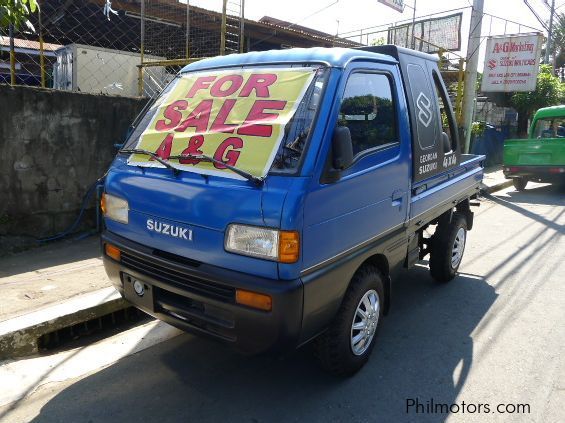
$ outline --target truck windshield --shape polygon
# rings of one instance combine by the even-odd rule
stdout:
[[[538,119],[535,126],[533,133],[533,138],[560,138],[565,137],[565,117],[561,118],[557,117],[550,118]]]
[[[220,174],[230,177],[234,172],[226,172],[222,163],[241,169],[256,177],[263,177],[268,173],[280,173],[291,174],[296,172],[309,138],[328,72],[322,65],[302,64],[284,64],[220,69],[191,73],[179,74],[147,108],[145,113],[139,116],[122,150],[142,149],[153,152],[177,168],[207,174]],[[131,154],[128,164],[151,167],[161,166],[152,157]],[[216,162],[183,159],[183,155],[207,155],[214,158]]]

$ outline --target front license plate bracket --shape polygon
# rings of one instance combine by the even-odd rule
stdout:
[[[124,286],[124,295],[125,299],[142,309],[152,312],[154,311],[154,287],[150,284],[128,274],[124,273],[122,278]]]

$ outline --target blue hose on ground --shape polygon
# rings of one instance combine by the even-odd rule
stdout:
[[[73,223],[66,229],[62,232],[56,235],[49,237],[38,239],[38,242],[44,243],[57,240],[62,239],[73,233],[73,232],[78,226],[81,221],[88,204],[91,199],[92,195],[96,190],[97,186],[104,181],[106,174],[105,174],[93,183],[88,189],[83,198],[81,208],[79,214]],[[79,240],[80,239],[84,238],[79,236]],[[90,233],[93,231],[89,231],[89,235]]]

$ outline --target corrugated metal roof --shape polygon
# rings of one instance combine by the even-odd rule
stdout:
[[[14,46],[15,48],[35,50],[40,50],[40,43],[37,41],[33,41],[16,38],[14,38]],[[45,43],[44,41],[43,46],[44,51],[55,51],[63,46],[62,45],[50,43]],[[4,47],[10,47],[10,38],[6,36],[0,36],[0,45]]]

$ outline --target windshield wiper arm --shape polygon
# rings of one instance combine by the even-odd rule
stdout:
[[[205,161],[221,165],[241,176],[259,185],[263,184],[264,178],[257,177],[243,170],[209,156],[203,154],[199,155],[186,154],[171,156],[166,160],[160,157],[153,152],[142,149],[121,149],[118,153],[133,154],[143,154],[149,156],[164,166],[172,170],[176,176],[181,170],[171,165],[167,160],[176,159],[191,159]]]
[[[251,181],[257,185],[262,185],[264,181],[264,178],[255,176],[248,172],[228,164],[222,161],[206,155],[201,154],[197,155],[187,154],[180,154],[182,155],[170,156],[169,159],[191,159],[204,161],[209,162],[223,166],[228,169],[237,174]]]
[[[141,154],[150,156],[152,158],[167,168],[171,169],[176,176],[180,171],[180,169],[176,168],[153,152],[143,149],[121,149],[117,152],[127,154]]]

